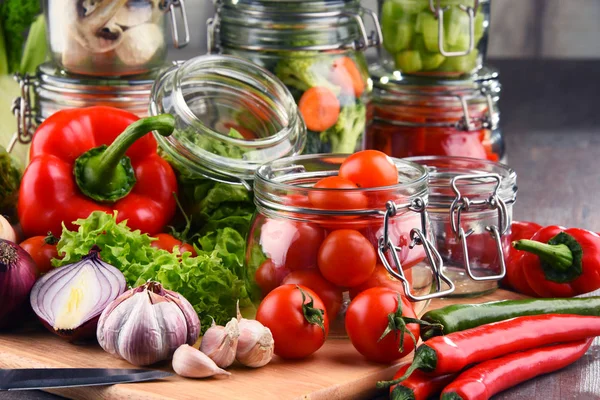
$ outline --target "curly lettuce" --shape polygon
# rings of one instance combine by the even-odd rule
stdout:
[[[243,277],[243,266],[245,243],[245,238],[234,229],[224,229],[219,232],[213,232],[199,239],[202,249],[197,248],[198,256],[193,258],[189,252],[181,254],[177,251],[170,252],[152,247],[153,238],[136,230],[132,231],[125,221],[116,223],[116,213],[112,215],[97,211],[85,219],[79,219],[75,223],[78,227],[76,231],[70,231],[64,225],[58,248],[60,259],[53,259],[53,265],[57,267],[79,261],[94,245],[101,248],[100,256],[103,260],[119,269],[124,275],[128,284],[133,287],[138,286],[149,280],[159,281],[165,288],[178,292],[190,302],[199,316],[204,332],[209,326],[213,317],[218,324],[224,324],[235,315],[237,299],[242,307],[250,305]]]

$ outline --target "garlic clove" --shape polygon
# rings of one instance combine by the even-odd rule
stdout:
[[[241,319],[239,323],[240,334],[236,358],[240,363],[248,367],[256,368],[261,367],[269,363],[273,356],[274,348],[274,340],[270,329],[264,326],[259,321],[245,319]]]
[[[220,368],[228,368],[235,360],[239,337],[240,333],[237,319],[233,318],[224,326],[218,326],[213,322],[212,326],[205,333],[201,341],[200,350],[213,360]]]
[[[176,373],[181,376],[191,378],[203,378],[213,376],[224,375],[228,376],[232,374],[218,367],[212,359],[211,359],[205,354],[191,346],[184,344],[177,349],[173,355],[172,366]]]

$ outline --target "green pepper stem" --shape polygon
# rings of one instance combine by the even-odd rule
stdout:
[[[403,376],[399,378],[389,381],[381,381],[377,382],[376,387],[379,389],[387,388],[391,386],[402,382],[410,377],[415,370],[420,369],[425,372],[430,372],[434,371],[437,363],[437,354],[435,350],[425,344],[423,344],[417,348],[412,363]]]
[[[114,202],[128,195],[137,181],[130,159],[125,154],[135,141],[144,136],[149,132],[154,131],[163,136],[169,136],[175,128],[175,118],[168,114],[157,115],[139,120],[130,125],[108,146],[102,146],[94,148],[82,154],[75,162],[74,173],[76,181],[81,191],[87,196],[97,201]]]
[[[442,400],[463,400],[463,399],[460,395],[455,392],[447,392],[449,393],[445,393],[439,398]]]
[[[573,255],[571,250],[566,244],[548,244],[532,240],[522,239],[523,240],[516,241],[512,244],[515,249],[529,252],[536,255],[554,269],[560,271],[567,271],[573,264]]]
[[[390,400],[415,400],[415,395],[413,390],[409,388],[399,385],[392,390],[392,391],[390,395]]]

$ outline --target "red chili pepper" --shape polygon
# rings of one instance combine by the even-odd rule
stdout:
[[[506,268],[506,276],[502,282],[506,285],[520,293],[530,296],[536,297],[535,293],[527,283],[522,266],[523,264],[516,262],[521,254],[520,252],[511,246],[508,254],[505,258]],[[517,241],[523,239],[530,239],[542,226],[534,222],[520,221],[514,221],[511,225],[511,233],[510,238],[511,242]]]
[[[403,377],[390,381],[377,383],[378,388],[387,387],[400,382],[409,377],[412,372],[417,369],[436,376],[459,372],[467,366],[489,360],[516,352],[556,343],[570,342],[600,335],[600,317],[587,316],[546,314],[520,317],[489,324],[466,330],[432,338],[417,348],[412,364]]]
[[[590,292],[600,288],[600,236],[593,232],[577,228],[566,229],[559,226],[548,226],[540,230],[529,240],[523,239],[512,243],[516,249],[525,251],[516,261],[523,270],[528,284],[538,297],[571,297],[581,294]]]
[[[510,354],[506,356],[484,362],[473,367],[460,374],[452,383],[443,390],[440,400],[486,400],[494,395],[518,384],[540,375],[556,371],[569,365],[581,358],[590,347],[594,338],[589,338],[573,342],[553,345],[532,349],[527,351]]]
[[[430,376],[418,370],[411,374],[409,378],[398,384],[390,387],[390,400],[426,400],[440,393],[456,376],[456,374],[451,374],[439,376]],[[410,364],[405,364],[398,370],[393,379],[397,379],[404,375],[410,366]]]
[[[106,212],[118,211],[118,221],[127,219],[129,227],[151,234],[159,233],[175,213],[175,200],[172,194],[178,190],[175,175],[170,165],[157,154],[157,144],[150,132],[154,130],[167,137],[174,130],[174,118],[168,114],[141,120],[132,113],[109,107],[91,107],[89,108],[62,110],[54,114],[43,122],[35,133],[31,146],[30,155],[31,162],[24,174],[19,194],[18,213],[25,236],[46,235],[48,231],[60,236],[63,221],[69,230],[74,228],[72,222],[80,218],[87,218],[93,211],[100,210]]]

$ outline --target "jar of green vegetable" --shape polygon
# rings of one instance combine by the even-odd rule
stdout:
[[[243,262],[243,245],[255,207],[253,202],[252,183],[255,170],[263,163],[302,152],[306,139],[305,126],[292,96],[286,87],[271,73],[246,60],[230,56],[210,55],[194,58],[170,68],[159,77],[153,87],[150,103],[150,115],[169,113],[176,117],[176,131],[169,137],[155,135],[161,152],[173,167],[177,175],[179,191],[178,196],[188,224],[180,226],[188,235],[198,239],[193,241],[207,251],[212,250],[221,237],[243,243],[232,256]]]
[[[490,0],[378,0],[383,38],[383,48],[380,54],[381,60],[388,70],[396,70],[406,74],[416,74],[443,77],[458,76],[471,73],[481,67],[486,53],[490,11]]]
[[[370,88],[367,65],[363,51],[380,43],[380,32],[377,19],[372,12],[361,7],[359,0],[309,1],[287,0],[283,1],[255,0],[218,0],[216,6],[216,16],[208,23],[209,52],[235,55],[248,59],[274,73],[289,89],[296,100],[308,130],[306,153],[350,153],[363,147],[363,137],[366,121],[366,111],[365,100]],[[367,33],[363,19],[365,15],[371,16],[375,25],[374,33]]]

